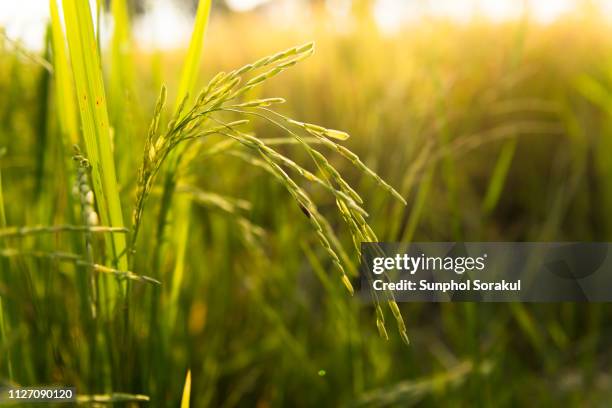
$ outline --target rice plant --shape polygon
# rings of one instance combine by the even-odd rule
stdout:
[[[404,203],[402,196],[361,161],[358,156],[337,142],[347,140],[350,136],[344,132],[294,120],[269,107],[286,102],[281,98],[249,98],[255,88],[314,54],[314,43],[309,43],[287,49],[226,73],[220,71],[194,98],[188,93],[194,86],[201,45],[210,8],[210,1],[200,3],[194,35],[178,94],[180,99],[168,123],[162,126],[166,101],[166,88],[162,87],[144,145],[142,163],[138,172],[135,203],[132,213],[129,250],[127,244],[112,147],[126,142],[120,139],[112,140],[101,63],[89,5],[85,2],[63,0],[63,5],[67,41],[76,99],[80,110],[80,121],[87,157],[75,146],[74,161],[78,164],[73,197],[80,206],[82,224],[0,229],[0,238],[26,237],[38,234],[82,233],[85,253],[80,255],[58,251],[24,251],[7,247],[0,252],[3,257],[23,256],[72,263],[90,275],[88,293],[92,318],[98,319],[98,307],[102,305],[107,320],[114,312],[117,300],[114,287],[106,282],[102,287],[103,298],[99,300],[98,275],[113,274],[118,280],[122,302],[129,302],[124,280],[160,284],[158,280],[129,270],[128,265],[133,265],[139,246],[138,238],[148,198],[166,161],[171,160],[168,178],[175,180],[177,166],[185,151],[193,147],[193,142],[204,143],[216,136],[222,136],[207,147],[221,154],[239,154],[245,162],[265,170],[278,180],[305,215],[348,292],[355,294],[349,273],[354,275],[353,264],[328,221],[320,212],[307,190],[300,186],[298,178],[322,187],[333,195],[340,214],[350,230],[357,253],[361,242],[378,240],[366,221],[367,213],[362,207],[363,200],[320,150],[324,147],[338,153]],[[75,136],[72,81],[67,78],[63,36],[56,3],[51,0],[56,90],[63,134],[67,141],[73,141]],[[315,173],[297,163],[275,148],[276,139],[266,140],[243,129],[253,120],[263,121],[281,130],[310,157]],[[210,193],[198,193],[193,197],[200,202],[211,202],[233,214],[233,204]],[[395,301],[389,297],[388,304],[397,322],[401,338],[408,343],[405,325]],[[377,303],[377,325],[382,336],[387,337],[381,305]],[[120,394],[108,397],[79,397],[84,401],[114,401],[122,398]],[[95,250],[100,247],[93,234],[99,233],[106,238],[103,253]],[[124,15],[124,11],[116,4],[115,14]],[[175,193],[173,188],[163,192],[170,196]],[[96,257],[108,265],[96,263]],[[244,219],[241,225],[250,226]]]

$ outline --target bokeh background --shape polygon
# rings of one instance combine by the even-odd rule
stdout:
[[[129,327],[122,332],[120,320],[98,323],[117,335],[90,340],[92,327],[81,311],[76,269],[56,262],[24,258],[15,263],[0,258],[0,293],[4,312],[0,380],[23,385],[72,384],[84,393],[127,392],[151,395],[151,406],[178,406],[187,370],[192,369],[192,406],[468,406],[607,406],[612,403],[612,308],[607,304],[400,304],[412,343],[407,347],[391,327],[388,341],[378,337],[373,307],[347,294],[299,207],[275,179],[232,156],[206,154],[194,147],[194,157],[181,171],[181,181],[199,189],[250,201],[249,211],[223,211],[205,199],[190,208],[188,230],[174,228],[184,209],[173,208],[166,237],[155,236],[160,191],[151,198],[135,271],[170,283],[179,267],[183,278],[177,290],[136,285],[131,293]],[[403,206],[331,151],[328,158],[364,198],[372,227],[383,241],[611,241],[612,235],[612,1],[227,0],[215,1],[206,37],[199,83],[203,85],[218,71],[227,71],[283,49],[314,39],[317,50],[314,56],[266,84],[255,97],[279,96],[288,100],[279,111],[297,119],[347,131],[352,136],[345,144],[405,197],[409,205]],[[42,60],[50,57],[46,40],[48,2],[34,0],[0,1],[0,147],[8,149],[0,161],[7,223],[14,226],[64,224],[73,175],[61,164],[72,154],[60,141],[51,80]],[[115,161],[126,215],[133,204],[135,179],[146,131],[162,83],[173,99],[191,30],[196,1],[128,1],[131,20],[129,36],[119,49],[128,62],[118,91],[112,70],[114,18],[106,12],[97,20],[116,146],[123,146]],[[348,248],[351,239],[335,209],[333,198],[316,189],[311,192]],[[13,247],[53,249],[80,245],[57,235],[9,241]],[[263,121],[250,130],[265,138],[282,135]],[[172,237],[187,236],[182,250]],[[282,151],[304,159],[289,147]]]

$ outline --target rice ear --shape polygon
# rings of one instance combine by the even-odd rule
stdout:
[[[372,177],[385,189],[398,198],[404,200],[396,191],[363,163],[356,154],[335,142],[349,139],[348,133],[314,124],[293,120],[267,108],[272,105],[286,102],[281,98],[267,98],[236,101],[239,97],[311,55],[315,46],[311,43],[291,48],[242,67],[227,74],[217,73],[189,108],[184,97],[174,118],[169,124],[164,134],[157,136],[159,117],[165,94],[163,88],[155,111],[145,149],[134,215],[136,229],[140,223],[142,211],[159,169],[169,155],[176,154],[175,148],[186,141],[218,135],[224,136],[249,150],[252,155],[246,155],[233,151],[231,143],[217,144],[216,152],[230,152],[269,172],[286,188],[313,228],[320,245],[328,256],[339,275],[340,281],[350,294],[354,295],[354,289],[349,275],[354,277],[354,266],[326,218],[320,213],[309,192],[295,181],[285,170],[297,173],[307,181],[322,187],[334,196],[339,214],[348,226],[357,254],[362,240],[375,241],[376,237],[366,221],[367,213],[362,206],[363,200],[317,147],[323,145],[332,149],[352,162],[358,169]],[[309,156],[320,174],[316,174],[278,151],[265,139],[243,132],[239,128],[249,123],[247,116],[266,120],[290,136]],[[236,213],[237,209],[227,199],[200,193],[192,197],[206,205],[213,205],[229,213]],[[393,314],[397,321],[401,337],[407,339],[405,327],[398,308],[393,308]],[[300,135],[269,115],[263,115],[260,111],[279,117],[287,124],[301,129],[306,136]],[[217,113],[231,113],[240,117],[226,123],[217,117]],[[381,335],[386,336],[384,321],[379,316],[376,323]],[[243,76],[248,74],[254,75],[241,86]],[[262,73],[253,72],[260,69],[266,70]],[[309,134],[318,144],[308,139]],[[396,306],[393,300],[389,307]],[[376,306],[381,306],[376,298]]]

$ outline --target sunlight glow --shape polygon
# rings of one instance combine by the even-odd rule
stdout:
[[[230,8],[235,11],[247,11],[251,10],[260,5],[269,1],[270,0],[226,0],[227,3]]]
[[[48,1],[43,0],[22,0],[18,1],[0,1],[0,26],[4,28],[6,33],[11,39],[20,40],[26,48],[40,49],[45,35],[46,23],[49,17]]]
[[[151,49],[172,49],[187,45],[190,39],[194,16],[189,15],[172,0],[149,0],[146,14],[135,21],[134,30],[135,39],[138,44],[144,48]]]
[[[468,23],[475,18],[485,18],[495,22],[518,19],[525,15],[534,21],[543,24],[550,24],[560,17],[567,15],[586,4],[587,0],[374,0],[373,14],[376,22],[384,33],[393,34],[407,24],[421,21],[425,18],[443,18],[462,23]],[[183,4],[172,0],[148,0],[148,12],[134,22],[134,34],[137,44],[144,48],[172,49],[183,46],[189,41],[193,20],[193,16],[188,13]],[[21,41],[28,49],[42,50],[48,14],[48,0],[0,0],[0,25],[10,38]],[[306,1],[290,0],[225,0],[232,11],[243,12],[253,10],[258,6],[267,3],[271,5],[264,10],[264,15],[275,19],[277,24],[280,16],[280,24],[297,24],[307,18],[310,9],[306,5]],[[341,27],[350,18],[351,8],[351,0],[326,0],[326,7],[331,18]],[[612,0],[588,0],[588,2],[598,8],[601,16],[612,18]],[[106,43],[111,32],[112,21],[105,21],[102,31],[102,44]],[[89,0],[95,5],[95,0]]]
[[[484,18],[494,22],[499,22],[518,19],[527,15],[531,20],[541,24],[549,24],[577,10],[587,3],[598,8],[603,16],[611,17],[612,0],[480,0],[376,0],[374,7],[374,16],[380,28],[387,33],[393,33],[406,24],[426,18],[442,18],[461,23],[468,23],[475,18]]]

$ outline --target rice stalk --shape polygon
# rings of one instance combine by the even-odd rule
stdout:
[[[82,224],[90,227],[97,226],[99,222],[99,218],[95,209],[95,203],[94,194],[90,186],[89,179],[90,164],[88,160],[80,154],[80,150],[76,144],[74,147],[75,153],[72,160],[76,163],[77,169],[77,177],[74,184],[73,190],[73,194],[80,204]],[[98,290],[98,282],[95,270],[92,266],[88,267],[89,285],[89,291],[88,295],[90,303],[91,314],[94,320],[97,316]],[[87,232],[84,234],[85,248],[85,255],[89,265],[94,264],[94,254],[92,242],[92,234]]]
[[[0,257],[10,258],[21,257],[28,257],[45,259],[63,262],[71,263],[77,266],[86,267],[92,271],[115,276],[121,281],[125,280],[129,280],[146,283],[152,283],[161,286],[161,282],[148,276],[140,275],[128,270],[120,270],[100,264],[92,263],[84,259],[79,255],[71,253],[58,251],[51,252],[35,250],[22,250],[14,248],[5,248],[0,250]]]
[[[4,28],[0,26],[0,37],[14,49],[18,54],[23,56],[37,65],[41,66],[44,69],[49,73],[53,73],[54,69],[52,64],[48,60],[41,56],[28,50],[20,41],[11,39],[6,33]]]
[[[130,231],[126,228],[109,227],[94,225],[54,225],[52,226],[39,226],[9,227],[0,229],[0,238],[21,237],[42,234],[52,234],[64,232],[75,232],[98,233],[121,233],[126,234]]]

